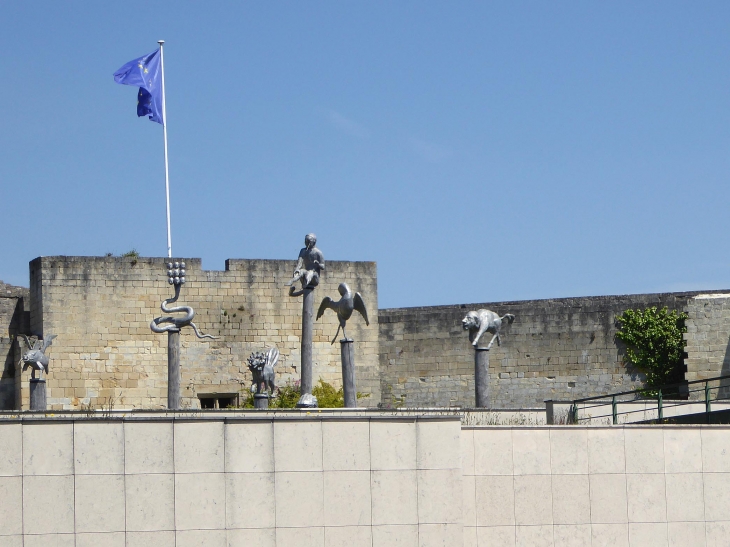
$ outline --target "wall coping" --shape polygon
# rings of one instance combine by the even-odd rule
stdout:
[[[342,409],[300,410],[253,410],[249,411],[235,410],[175,411],[164,410],[96,411],[92,414],[78,411],[54,411],[50,412],[22,411],[0,411],[0,423],[37,422],[41,421],[58,422],[77,422],[89,421],[93,422],[116,421],[198,421],[202,422],[211,421],[347,421],[355,420],[374,421],[392,420],[399,421],[460,421],[462,416],[459,412],[444,410],[431,413],[420,411],[389,411],[358,409]]]
[[[689,298],[719,298],[730,297],[728,289],[712,290],[688,291],[657,293],[641,293],[612,295],[555,297],[539,299],[512,300],[493,302],[484,302],[460,304],[452,304],[429,306],[382,308],[377,311],[381,313],[392,314],[431,311],[435,312],[462,309],[473,309],[488,306],[500,307],[505,306],[527,305],[538,303],[549,303],[554,304],[561,303],[568,307],[580,301],[587,303],[599,304],[612,299],[634,299],[639,296],[652,301],[661,297]]]

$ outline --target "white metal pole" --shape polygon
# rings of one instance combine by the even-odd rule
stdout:
[[[163,126],[164,148],[165,177],[166,197],[167,229],[167,244],[168,258],[172,258],[171,243],[170,203],[168,156],[167,133],[167,121],[165,103],[164,63],[163,50],[164,40],[157,40],[160,47],[160,60],[162,91],[162,106]]]

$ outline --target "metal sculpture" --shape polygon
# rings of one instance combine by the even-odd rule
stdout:
[[[486,332],[494,334],[486,349],[491,349],[494,341],[497,340],[498,345],[501,345],[500,329],[504,320],[506,319],[510,325],[514,320],[515,316],[511,314],[506,314],[501,317],[493,311],[482,309],[468,312],[462,321],[462,328],[469,331],[469,339],[473,347],[477,348],[481,336]]]
[[[345,331],[346,323],[352,315],[353,311],[357,310],[363,317],[369,327],[369,322],[366,307],[360,293],[356,292],[353,294],[349,287],[346,283],[341,283],[338,287],[338,291],[342,298],[336,302],[328,296],[323,299],[319,307],[316,319],[318,320],[324,313],[328,309],[335,311],[339,320],[339,325],[336,333],[330,344],[334,344],[341,328],[343,332],[344,339],[349,340]]]
[[[303,294],[302,313],[301,359],[301,391],[302,395],[296,407],[305,408],[317,407],[317,400],[312,394],[312,362],[314,289],[319,284],[320,274],[325,268],[325,261],[322,253],[316,246],[316,234],[310,233],[305,236],[305,247],[300,250],[296,266],[291,280],[286,283],[289,288],[289,296],[295,297]],[[294,284],[300,280],[302,289],[296,290]]]
[[[185,273],[186,275],[185,262],[172,262],[167,264],[168,270],[168,280],[169,284],[173,284],[175,292],[174,296],[163,301],[161,305],[161,310],[166,313],[185,313],[184,317],[178,317],[166,316],[153,319],[150,324],[151,330],[156,333],[168,332],[181,329],[186,326],[191,326],[198,338],[217,339],[214,336],[201,333],[193,321],[195,313],[193,308],[189,306],[168,307],[168,305],[176,302],[179,298],[181,286],[186,282]],[[169,323],[161,327],[160,324]]]
[[[366,307],[360,293],[352,293],[348,285],[343,282],[337,287],[342,299],[336,302],[328,296],[323,299],[318,310],[317,319],[321,317],[328,308],[336,312],[339,321],[339,325],[332,342],[333,345],[341,328],[343,332],[344,339],[340,340],[341,348],[341,360],[343,384],[344,402],[344,407],[353,408],[357,406],[357,395],[355,377],[354,343],[352,339],[348,338],[345,330],[347,319],[348,321],[356,309],[363,317],[367,325],[369,325]]]
[[[253,352],[248,359],[248,367],[253,376],[253,383],[250,390],[256,394],[274,395],[275,387],[275,376],[274,367],[278,361],[279,355],[279,350],[275,347],[273,347],[265,353],[261,352]]]
[[[489,352],[495,340],[501,345],[500,330],[505,320],[510,324],[514,321],[515,315],[507,314],[501,317],[493,311],[482,309],[475,311],[468,312],[462,321],[462,328],[469,331],[469,339],[475,351],[475,406],[481,408],[489,408]],[[494,335],[486,347],[479,347],[479,340],[486,331]]]
[[[49,357],[45,353],[46,349],[52,344],[53,339],[55,339],[57,335],[50,335],[43,340],[39,339],[32,343],[26,334],[19,335],[24,339],[29,350],[22,355],[20,365],[22,362],[22,372],[31,367],[31,380],[43,380],[43,372],[48,373]],[[36,372],[40,373],[36,379]]]
[[[294,285],[297,281],[301,281],[302,287],[302,291],[308,288],[315,288],[319,283],[320,272],[325,269],[325,262],[322,252],[316,246],[316,234],[310,233],[305,236],[305,247],[301,249],[298,258],[294,273],[292,279],[285,284],[290,287],[290,296],[296,296],[302,293],[292,294],[295,292]]]
[[[153,319],[150,324],[151,330],[156,333],[168,332],[168,409],[180,409],[180,330],[186,326],[191,326],[198,338],[217,339],[213,336],[201,333],[198,328],[192,321],[195,313],[192,307],[186,306],[168,307],[168,305],[176,302],[179,298],[181,286],[186,282],[185,262],[176,261],[167,263],[168,284],[174,285],[175,293],[173,297],[162,301],[161,310],[166,313],[184,313],[184,317],[165,316]]]

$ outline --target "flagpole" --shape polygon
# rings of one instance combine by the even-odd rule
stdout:
[[[171,245],[170,201],[168,157],[167,132],[167,121],[165,103],[164,63],[163,50],[164,40],[158,40],[160,51],[160,60],[162,91],[162,110],[163,126],[164,148],[165,177],[166,199],[167,227],[167,246],[168,258],[172,258]]]

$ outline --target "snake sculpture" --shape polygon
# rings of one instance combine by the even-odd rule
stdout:
[[[175,283],[175,293],[174,297],[164,300],[161,305],[161,310],[166,313],[178,313],[182,312],[186,315],[182,317],[163,316],[153,319],[150,324],[151,330],[156,333],[162,333],[174,330],[179,330],[188,325],[192,327],[197,337],[201,339],[203,338],[216,339],[214,336],[201,333],[193,321],[195,313],[192,307],[186,306],[168,307],[168,305],[176,302],[179,298],[181,283]],[[166,324],[163,326],[159,325]]]

